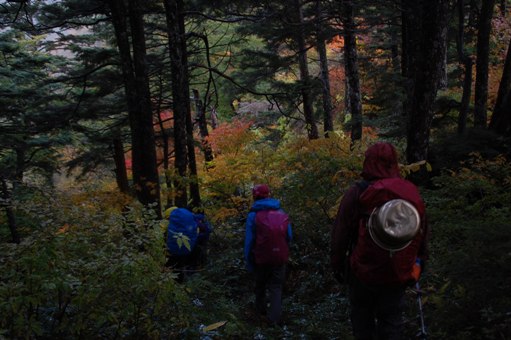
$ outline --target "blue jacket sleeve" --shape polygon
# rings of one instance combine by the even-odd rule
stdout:
[[[246,227],[244,247],[244,252],[245,264],[248,271],[252,272],[254,269],[254,264],[252,260],[251,253],[252,249],[255,239],[255,217],[256,213],[251,211],[248,215],[246,223]]]
[[[291,223],[288,224],[287,233],[287,241],[289,245],[291,243],[293,238],[292,231]]]

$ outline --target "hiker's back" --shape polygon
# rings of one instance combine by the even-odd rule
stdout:
[[[284,264],[288,261],[289,251],[287,240],[287,233],[289,222],[289,218],[287,214],[280,210],[267,209],[267,210],[257,211],[255,220],[256,230],[256,238],[253,250],[255,263],[258,264],[280,265]]]
[[[358,234],[350,261],[351,267],[355,276],[363,282],[374,284],[387,284],[404,283],[411,279],[410,273],[416,259],[425,232],[420,226],[420,221],[424,214],[424,204],[417,189],[414,184],[401,178],[387,178],[375,181],[369,184],[359,197],[359,202],[362,214],[359,220]],[[378,215],[378,210],[383,208],[398,210],[387,213],[393,217],[395,221],[382,221],[377,219],[383,214]],[[417,228],[407,234],[407,228]],[[396,229],[390,224],[398,224]],[[392,207],[389,203],[398,202]],[[408,221],[413,217],[414,221]]]
[[[189,255],[196,245],[198,233],[197,230],[197,223],[192,212],[184,208],[177,208],[170,213],[168,229],[167,230],[167,246],[168,250],[172,255],[183,256]]]
[[[282,310],[282,287],[284,283],[286,274],[286,265],[289,255],[289,248],[288,244],[292,239],[292,233],[288,215],[280,207],[280,201],[270,197],[269,187],[265,184],[254,185],[252,191],[254,202],[247,217],[245,239],[244,253],[247,269],[254,273],[255,287],[255,307],[258,313],[267,317],[269,322],[275,324],[280,322]],[[266,295],[267,290],[270,303],[268,311]]]

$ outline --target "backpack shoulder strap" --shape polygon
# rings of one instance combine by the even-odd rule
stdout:
[[[369,187],[370,183],[370,182],[366,180],[362,180],[357,182],[356,181],[356,186],[360,189],[360,193],[361,193],[367,189]]]
[[[354,230],[351,230],[348,237],[348,253],[351,254],[358,240],[358,232],[359,234],[358,227]],[[371,184],[372,183],[366,180],[362,180],[355,183],[359,190],[358,197],[356,198],[357,202],[359,200],[360,196]],[[364,217],[365,214],[360,210],[362,209],[356,209],[359,211],[357,213],[358,215],[357,220],[359,224],[360,219]],[[365,217],[367,217],[370,215],[366,215]]]

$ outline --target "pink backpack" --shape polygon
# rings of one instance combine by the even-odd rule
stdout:
[[[289,218],[287,214],[280,210],[263,210],[256,213],[255,223],[256,235],[255,244],[253,248],[254,258],[256,264],[271,265],[283,265],[288,261],[289,251],[287,240],[287,231],[289,222]]]

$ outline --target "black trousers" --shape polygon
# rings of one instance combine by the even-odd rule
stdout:
[[[255,293],[256,299],[255,304],[258,311],[262,314],[266,314],[269,320],[274,323],[279,323],[281,319],[282,309],[282,291],[285,278],[286,265],[280,265],[276,266],[268,265],[255,265],[255,276],[256,280],[255,289]],[[269,303],[269,310],[267,310],[266,291],[268,291]]]
[[[377,339],[382,340],[386,339],[393,340],[403,339],[404,322],[403,315],[405,304],[405,285],[369,285],[361,282],[351,274],[349,288],[351,311],[351,321],[354,335],[356,339]]]

